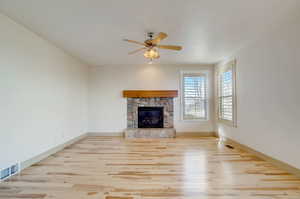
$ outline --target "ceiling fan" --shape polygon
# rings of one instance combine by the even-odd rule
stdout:
[[[124,39],[124,41],[125,41],[143,46],[143,47],[138,49],[128,53],[130,54],[128,55],[134,54],[141,51],[144,51],[144,57],[149,58],[151,63],[153,59],[158,59],[160,56],[158,50],[159,49],[175,50],[179,51],[183,48],[181,46],[169,45],[160,45],[160,42],[168,36],[166,33],[161,32],[159,33],[154,37],[154,33],[152,32],[147,33],[148,39],[143,42],[140,42],[132,40]]]

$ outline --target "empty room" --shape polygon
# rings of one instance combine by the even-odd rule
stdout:
[[[151,0],[87,0],[0,0],[0,199],[203,199],[300,199],[300,77],[300,0]]]

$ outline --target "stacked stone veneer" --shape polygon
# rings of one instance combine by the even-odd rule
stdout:
[[[173,98],[127,98],[127,128],[138,128],[138,107],[144,107],[142,106],[153,107],[164,107],[164,128],[173,128],[173,119],[174,115],[173,104]]]

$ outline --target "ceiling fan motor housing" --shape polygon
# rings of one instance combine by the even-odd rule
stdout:
[[[154,33],[155,32],[148,32],[147,34],[149,38],[149,39],[153,39]]]
[[[153,45],[152,41],[154,36],[154,32],[148,32],[147,35],[149,39],[145,40],[145,45],[146,43],[147,47],[152,47]]]

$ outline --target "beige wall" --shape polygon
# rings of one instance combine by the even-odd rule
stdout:
[[[61,50],[4,16],[0,14],[0,91],[1,95],[0,100],[0,168],[4,168],[17,162],[27,160],[54,147],[86,132],[87,122],[87,87],[88,67],[66,54]]]
[[[214,115],[213,92],[213,66],[209,65],[153,65],[145,64],[143,65],[113,65],[101,67],[92,67],[90,72],[89,109],[89,132],[121,132],[125,129],[127,124],[126,117],[127,106],[126,99],[121,96],[123,90],[140,89],[149,90],[153,89],[160,90],[169,89],[180,90],[180,70],[193,71],[203,70],[208,71],[209,83],[209,98],[210,102],[209,111],[209,120],[200,122],[186,122],[181,120],[180,115],[180,97],[176,98],[174,102],[174,126],[178,132],[210,132],[214,131]]]
[[[299,157],[300,135],[299,127],[300,119],[300,80],[299,76],[300,72],[300,26],[298,22],[292,22],[282,27],[271,31],[252,44],[238,52],[233,57],[237,59],[237,128],[232,128],[217,122],[217,128],[220,135],[226,136],[261,152],[285,162],[293,166],[300,168],[300,155]]]

